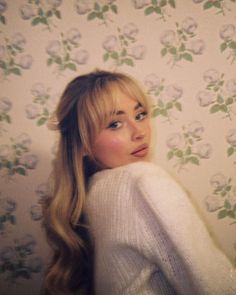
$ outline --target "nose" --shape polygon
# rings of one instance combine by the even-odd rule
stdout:
[[[133,141],[137,141],[143,139],[145,136],[145,130],[141,123],[139,122],[134,122],[131,124],[132,134],[132,139]]]

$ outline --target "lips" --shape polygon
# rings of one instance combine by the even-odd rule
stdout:
[[[141,158],[146,156],[148,153],[148,145],[146,144],[142,144],[144,145],[141,145],[132,152],[131,155],[135,156],[136,157],[141,157]]]

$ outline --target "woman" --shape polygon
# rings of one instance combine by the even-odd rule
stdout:
[[[52,197],[48,200],[44,211],[47,234],[53,250],[53,259],[46,275],[45,286],[46,294],[65,295],[74,294],[123,295],[171,294],[198,295],[211,294],[236,294],[236,282],[231,264],[223,254],[214,244],[201,220],[184,192],[163,170],[150,162],[151,152],[151,132],[148,99],[136,81],[124,74],[101,71],[97,71],[78,77],[68,84],[57,107],[55,127],[60,131],[60,140],[54,168]]]

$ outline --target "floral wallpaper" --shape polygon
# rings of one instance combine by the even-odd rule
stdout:
[[[56,134],[47,128],[47,122],[65,85],[75,76],[97,68],[124,71],[139,79],[152,99],[152,115],[156,138],[155,161],[171,173],[188,191],[205,221],[213,237],[229,258],[234,262],[236,255],[236,75],[236,0],[77,0],[0,0],[0,217],[0,295],[35,295],[40,294],[44,269],[47,264],[49,251],[41,224],[42,219],[41,202],[49,193],[47,182],[55,152]]]

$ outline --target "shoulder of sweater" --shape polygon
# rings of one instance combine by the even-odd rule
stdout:
[[[90,182],[90,186],[96,183],[96,184],[100,183],[102,185],[106,184],[110,186],[116,185],[120,182],[125,183],[129,182],[130,184],[138,182],[139,183],[143,180],[151,178],[158,178],[159,180],[164,179],[168,180],[173,181],[173,180],[165,170],[159,166],[153,163],[149,162],[141,162],[141,161],[111,169],[107,169],[96,173],[92,178]]]

